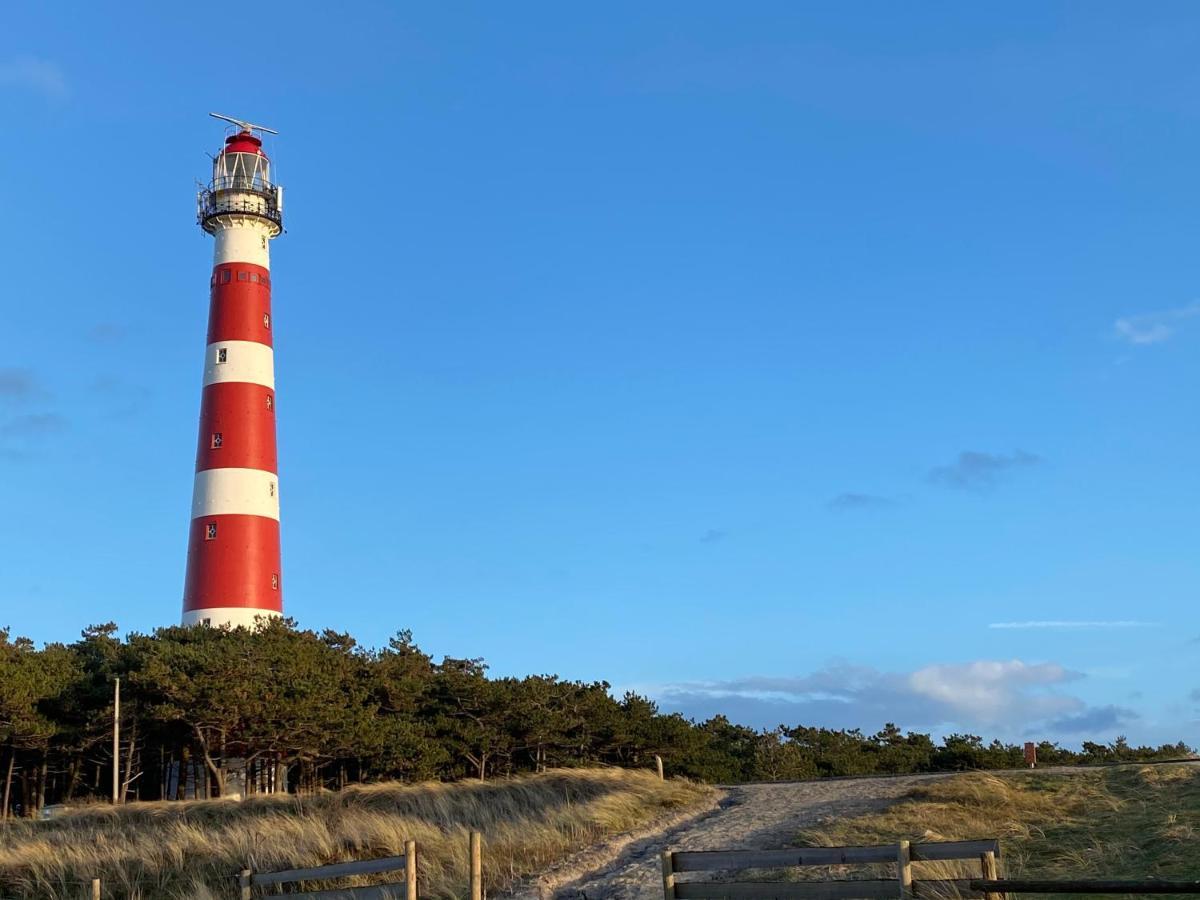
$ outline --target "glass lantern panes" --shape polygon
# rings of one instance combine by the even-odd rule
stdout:
[[[255,153],[225,152],[218,156],[214,162],[213,187],[217,190],[237,190],[266,191],[270,189],[270,162],[264,157]]]

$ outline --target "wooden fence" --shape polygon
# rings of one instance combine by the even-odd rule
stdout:
[[[405,881],[360,888],[352,888],[293,894],[289,896],[311,900],[399,900],[402,892],[405,900],[417,900],[417,853],[415,841],[407,841],[404,855],[384,858],[270,872],[256,872],[244,868],[238,876],[241,900],[252,900],[254,887],[269,887],[308,881],[325,881],[339,878],[404,871]]]
[[[1128,880],[1081,880],[1003,879],[999,871],[1000,845],[996,839],[970,841],[907,843],[880,846],[770,850],[663,851],[662,856],[664,900],[690,900],[694,898],[722,898],[726,900],[874,900],[878,898],[906,898],[960,896],[1001,900],[1017,893],[1059,894],[1200,895],[1200,881]],[[783,869],[796,867],[879,863],[896,865],[895,879],[792,882],[782,881],[682,881],[676,875],[687,872]],[[970,860],[979,860],[982,878],[913,879],[913,862]]]
[[[975,894],[968,879],[945,879],[914,881],[912,863],[925,861],[978,860],[983,880],[998,880],[999,841],[990,840],[913,843],[904,841],[891,845],[865,847],[803,848],[776,850],[662,851],[663,886],[665,900],[692,900],[696,898],[755,898],[761,900],[776,898],[807,898],[811,900],[873,900],[877,898],[920,897],[934,890],[952,887]],[[676,878],[681,873],[705,871],[737,871],[851,864],[881,864],[895,864],[896,878],[883,880],[789,882],[781,881],[686,881]],[[999,892],[983,892],[987,898],[1000,898]]]
[[[350,877],[404,871],[405,881],[364,887],[346,888],[286,894],[297,900],[401,900],[418,900],[418,870],[416,841],[406,841],[405,855],[270,872],[255,872],[248,868],[235,875],[240,891],[240,900],[252,900],[256,888],[274,888],[277,893],[283,893],[282,885],[308,881],[324,881]],[[481,832],[470,832],[468,848],[468,900],[483,900],[483,876],[482,872],[483,842]],[[102,879],[96,878],[90,881],[91,900],[103,900]]]
[[[727,898],[733,900],[872,900],[876,898],[919,898],[923,896],[977,896],[1000,900],[1013,893],[1138,894],[1200,895],[1200,881],[1038,880],[1001,878],[999,871],[1000,845],[995,839],[973,841],[900,843],[890,845],[858,847],[820,847],[766,850],[662,851],[664,900],[689,900],[693,898]],[[404,871],[406,881],[373,886],[286,894],[300,900],[418,900],[417,846],[408,840],[403,856],[259,873],[244,868],[237,876],[242,900],[252,900],[256,886],[281,892],[283,884]],[[792,882],[782,881],[685,881],[676,876],[687,872],[739,871],[850,864],[895,864],[895,879]],[[913,863],[978,860],[982,878],[913,879]],[[468,900],[483,900],[483,841],[480,832],[471,832],[468,847]],[[91,880],[92,900],[102,900],[101,879]]]

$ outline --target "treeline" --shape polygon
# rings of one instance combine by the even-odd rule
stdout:
[[[489,679],[482,660],[445,658],[437,664],[402,631],[383,649],[362,648],[347,634],[301,630],[288,620],[273,620],[257,631],[173,627],[120,639],[113,624],[90,627],[77,642],[43,647],[0,630],[0,778],[3,815],[33,815],[46,805],[108,798],[113,781],[114,681],[121,679],[119,789],[122,798],[148,800],[219,796],[233,792],[314,791],[365,781],[488,778],[569,765],[648,766],[661,754],[668,772],[712,782],[793,779],[841,775],[1019,767],[1023,762],[1021,746],[955,734],[940,741],[888,725],[877,734],[797,726],[757,732],[719,716],[702,723],[660,712],[651,700],[633,693],[614,699],[606,682],[575,682],[548,675]],[[1077,752],[1044,742],[1039,748],[1040,762],[1054,765],[1188,756],[1186,744],[1131,748],[1122,738],[1110,745],[1087,743]]]

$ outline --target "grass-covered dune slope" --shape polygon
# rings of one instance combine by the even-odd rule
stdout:
[[[95,808],[47,822],[16,820],[0,825],[0,897],[64,900],[84,896],[84,887],[94,876],[103,879],[105,898],[220,898],[237,896],[230,875],[246,865],[260,871],[402,854],[407,839],[418,841],[421,897],[461,897],[466,890],[468,832],[479,829],[485,840],[485,882],[493,892],[549,866],[574,850],[711,796],[712,789],[681,780],[665,781],[643,770],[563,770],[505,781],[372,785],[312,796],[257,796],[242,802],[215,801],[147,803],[117,809]]]
[[[969,774],[919,787],[904,801],[878,813],[860,816],[801,833],[799,844],[833,846],[892,843],[897,840],[959,840],[1000,837],[1005,875],[1052,879],[1090,878],[1200,880],[1200,765],[1137,766],[1056,773]],[[915,878],[979,877],[979,864],[915,863]],[[840,873],[837,877],[864,877],[862,867]],[[807,871],[803,877],[830,877],[827,871]]]

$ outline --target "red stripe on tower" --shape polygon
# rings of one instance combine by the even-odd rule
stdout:
[[[198,196],[198,222],[215,240],[208,329],[182,623],[252,627],[260,616],[279,616],[282,612],[279,524],[279,498],[275,430],[274,361],[269,242],[282,232],[282,189],[270,181],[270,164],[254,131],[269,130],[231,119],[238,127],[214,162],[212,182]]]

